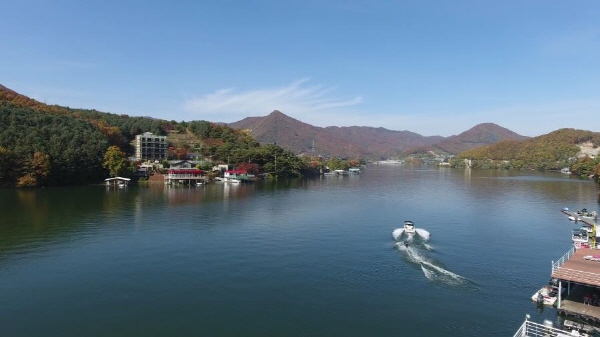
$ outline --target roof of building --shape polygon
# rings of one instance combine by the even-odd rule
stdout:
[[[246,174],[247,172],[247,170],[228,170],[226,171],[225,172],[225,173],[232,174]]]
[[[173,173],[174,174],[200,174],[204,171],[197,169],[169,169],[168,172],[169,174]]]
[[[563,280],[596,287],[600,287],[600,250],[589,248],[580,248],[575,251],[571,257],[552,273],[552,278]]]

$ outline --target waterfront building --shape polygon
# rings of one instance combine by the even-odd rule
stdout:
[[[167,173],[164,178],[166,184],[171,185],[179,184],[180,185],[201,185],[206,182],[206,178],[204,175],[202,170],[196,169],[169,169]]]
[[[253,181],[255,178],[255,176],[251,174],[248,174],[247,170],[241,170],[237,169],[239,170],[229,170],[225,171],[223,176],[222,181],[229,182],[242,182]]]
[[[169,168],[172,169],[192,169],[196,168],[197,164],[196,162],[187,160],[177,160],[175,161],[169,161]]]
[[[600,285],[599,250],[591,247],[577,249],[573,247],[560,259],[552,264],[552,272],[551,277],[558,280],[561,291],[558,292],[557,311],[561,315],[574,320],[592,322],[595,324],[600,324]],[[566,292],[564,298],[562,295],[562,288],[566,287]]]
[[[161,161],[167,159],[167,137],[165,136],[154,135],[154,133],[146,132],[140,135],[136,135],[135,142],[135,156],[136,160],[142,160]]]
[[[581,323],[592,324],[596,330],[600,323],[600,245],[598,245],[598,233],[595,218],[586,213],[585,215],[579,212],[573,212],[563,208],[562,212],[582,225],[582,229],[572,231],[573,247],[557,261],[552,263],[551,278],[557,281],[558,287],[556,306],[558,313],[566,319]]]

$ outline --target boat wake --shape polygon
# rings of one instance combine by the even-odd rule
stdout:
[[[422,270],[425,277],[432,282],[455,286],[475,286],[472,282],[462,276],[447,270],[442,263],[434,259],[428,252],[434,251],[434,248],[428,243],[430,236],[426,230],[418,229],[415,231],[414,235],[405,233],[403,229],[401,228],[393,231],[392,235],[395,240],[395,248],[402,254],[402,258],[407,262]]]
[[[450,285],[459,286],[469,286],[473,285],[472,282],[465,278],[444,268],[431,263],[425,261],[421,263],[421,268],[424,274],[429,280],[433,282],[437,282]]]
[[[411,238],[417,236],[424,242],[429,241],[430,237],[430,233],[427,231],[423,229],[419,228],[415,229],[414,233],[405,232],[407,231],[403,228],[397,228],[399,229],[395,229],[392,233],[393,238],[397,241],[401,240],[402,237]]]

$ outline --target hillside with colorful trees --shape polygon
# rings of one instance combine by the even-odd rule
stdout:
[[[582,130],[564,128],[541,136],[520,141],[502,141],[491,145],[479,147],[460,153],[454,161],[453,166],[458,167],[467,165],[467,159],[472,168],[498,168],[524,170],[560,170],[566,168],[571,172],[581,176],[600,175],[600,157],[596,155],[598,151],[583,152],[581,148],[588,147],[596,150],[600,145],[600,133]]]
[[[273,177],[296,177],[314,173],[310,160],[304,160],[277,146],[261,146],[246,132],[208,121],[177,122],[145,117],[133,117],[83,109],[75,109],[54,105],[47,105],[27,97],[0,85],[0,187],[62,186],[99,183],[116,172],[124,175],[133,174],[138,163],[129,161],[126,168],[120,162],[118,170],[111,171],[115,162],[134,155],[133,141],[136,135],[146,132],[169,136],[169,156],[173,159],[185,158],[191,151],[210,159],[213,164],[230,163],[238,167],[252,168],[255,172]]]

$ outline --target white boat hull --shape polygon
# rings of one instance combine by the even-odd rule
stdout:
[[[547,306],[553,306],[555,305],[557,300],[557,296],[553,295],[552,292],[552,288],[551,288],[547,286],[543,287],[535,293],[534,293],[532,297],[532,301]]]

